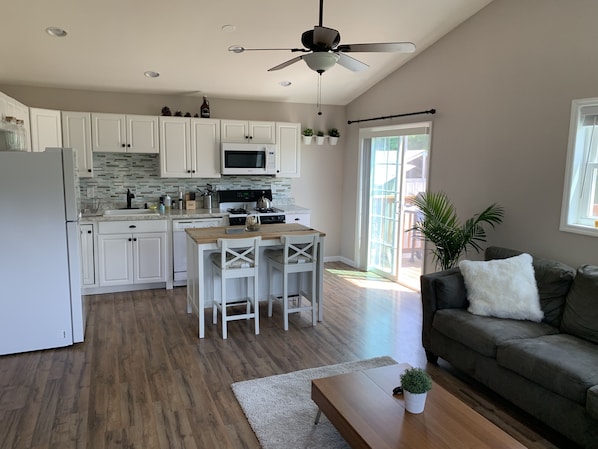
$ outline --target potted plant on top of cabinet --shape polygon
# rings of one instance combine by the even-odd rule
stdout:
[[[302,133],[303,143],[307,145],[311,143],[313,135],[313,130],[310,128],[305,128]]]
[[[337,128],[331,128],[329,131],[329,139],[330,145],[336,145],[340,136],[340,134]]]
[[[323,131],[318,131],[316,137],[316,144],[318,145],[322,145],[324,142],[325,137]]]

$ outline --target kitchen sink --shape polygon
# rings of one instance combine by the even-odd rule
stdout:
[[[106,210],[103,212],[103,216],[156,216],[160,214],[156,211],[148,209],[114,209],[112,210]]]

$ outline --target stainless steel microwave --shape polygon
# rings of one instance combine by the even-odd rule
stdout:
[[[276,175],[276,146],[267,144],[243,143],[222,143],[221,173],[224,175]]]

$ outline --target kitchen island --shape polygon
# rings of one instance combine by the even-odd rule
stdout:
[[[261,246],[259,277],[259,299],[263,301],[267,300],[269,280],[268,276],[267,263],[262,256],[263,250],[267,247],[282,246],[281,236],[290,234],[295,235],[304,235],[314,233],[319,233],[318,258],[318,264],[315,302],[318,309],[318,321],[323,321],[323,275],[324,233],[299,224],[269,224],[261,226],[260,230],[251,232],[239,227],[219,227],[186,229],[187,239],[187,312],[192,313],[195,309],[199,320],[199,338],[204,338],[205,332],[205,307],[212,307],[213,285],[213,277],[211,263],[209,257],[211,253],[218,251],[217,242],[218,238],[243,238],[261,236]],[[227,233],[227,229],[243,230],[239,233]]]

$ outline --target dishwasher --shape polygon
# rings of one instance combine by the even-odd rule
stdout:
[[[173,220],[172,224],[173,238],[173,271],[174,269],[173,284],[176,286],[186,285],[187,275],[187,238],[185,229],[192,228],[203,228],[224,226],[226,218],[206,218],[204,219],[180,220]]]

